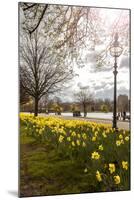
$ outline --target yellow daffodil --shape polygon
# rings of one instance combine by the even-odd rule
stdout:
[[[87,135],[84,133],[83,132],[82,137],[85,141],[87,139]]]
[[[111,163],[109,165],[109,170],[111,174],[115,172],[115,164]]]
[[[69,141],[71,141],[71,137],[67,137],[67,141],[71,142]]]
[[[79,147],[80,145],[80,141],[78,140],[76,140],[76,143]]]
[[[123,139],[123,137],[121,133],[119,136],[119,139]]]
[[[116,146],[120,146],[121,145],[121,141],[119,140],[116,141]]]
[[[105,139],[107,136],[105,132],[102,133],[102,134]]]
[[[42,134],[43,130],[44,129],[40,129],[39,132],[40,136]]]
[[[98,133],[96,130],[94,134],[95,136],[96,138],[98,134]]]
[[[83,140],[82,145],[84,147],[86,147],[86,144]]]
[[[96,160],[100,159],[100,154],[99,153],[95,151],[95,152],[92,153],[91,158]]]
[[[120,142],[122,143],[120,144],[124,144],[124,140],[122,138]]]
[[[75,135],[77,134],[73,131],[71,135],[73,137],[77,136]]]
[[[128,170],[128,162],[126,161],[122,161],[122,168],[126,170]]]
[[[73,140],[72,143],[71,143],[74,148],[75,144]]]
[[[127,135],[125,138],[125,141],[129,141],[129,137]]]
[[[86,167],[84,170],[84,173],[87,173],[88,171]]]
[[[92,166],[92,162],[97,162],[98,168],[94,175],[98,182],[103,181],[103,177],[100,172],[103,167],[103,171],[109,171],[109,175],[113,177],[114,184],[118,184],[121,182],[119,174],[116,174],[116,168],[115,164],[111,162],[112,163],[107,164],[108,161],[107,156],[108,147],[112,142],[113,149],[118,150],[120,158],[123,154],[125,160],[122,160],[120,164],[122,169],[121,173],[126,173],[125,170],[129,170],[129,165],[125,158],[125,150],[128,146],[129,137],[129,132],[121,129],[118,131],[119,135],[115,133],[115,129],[111,128],[111,124],[100,124],[93,122],[78,120],[66,120],[62,118],[58,117],[50,116],[49,117],[43,116],[34,117],[34,115],[26,114],[22,113],[20,116],[20,124],[22,124],[24,128],[25,135],[35,136],[35,139],[40,140],[40,138],[44,139],[44,142],[56,143],[57,142],[56,138],[58,138],[59,145],[66,149],[63,150],[70,152],[75,150],[79,157],[81,159],[85,158],[86,153],[82,156],[78,153],[82,151],[85,152],[89,151],[90,153],[90,159],[92,159],[91,164]],[[105,161],[105,164],[101,163],[99,159],[101,159],[101,151],[105,151],[102,158],[102,161]],[[91,149],[97,147],[98,151],[90,152]],[[88,168],[82,169],[84,173],[88,173]],[[113,152],[111,152],[111,159],[113,156]],[[116,147],[121,146],[117,149]],[[73,154],[75,160],[75,153],[74,155]]]
[[[102,180],[102,178],[100,173],[97,169],[96,174],[96,178],[100,183]]]
[[[63,141],[64,137],[65,136],[60,135],[59,138],[59,142],[61,143]]]
[[[103,145],[99,145],[99,150],[103,151],[104,150]]]
[[[96,137],[94,135],[92,138],[93,143],[94,142],[96,141]]]
[[[120,177],[121,176],[118,175],[114,176],[114,180],[115,184],[119,184],[120,182]]]

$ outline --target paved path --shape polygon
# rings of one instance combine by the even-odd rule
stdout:
[[[53,116],[69,120],[71,119],[75,120],[73,119],[78,120],[89,121],[98,123],[111,124],[112,126],[112,120],[108,119],[102,119],[90,118],[76,117],[68,116],[56,115],[52,115],[40,114],[38,115],[45,116]],[[129,121],[118,121],[117,124],[118,128],[121,128],[126,130],[130,130],[130,125]]]

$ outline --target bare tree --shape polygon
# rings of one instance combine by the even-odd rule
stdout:
[[[25,104],[30,101],[30,98],[28,94],[25,90],[22,85],[22,81],[20,79],[20,85],[18,86],[20,86],[19,90],[20,90],[19,98],[20,104],[21,105]]]
[[[89,104],[93,101],[93,96],[90,91],[89,88],[85,87],[79,89],[81,90],[75,94],[77,95],[75,95],[77,99],[78,102],[82,105],[84,114],[84,117],[86,117],[87,113],[87,108]]]
[[[76,43],[79,38],[80,40],[79,36],[83,34],[86,31],[88,34],[88,28],[87,23],[89,19],[90,14],[89,16],[90,8],[88,7],[83,7],[79,6],[79,7],[74,6],[54,5],[48,4],[32,3],[28,3],[22,2],[19,4],[24,16],[23,24],[23,28],[31,35],[39,27],[42,22],[46,25],[45,26],[49,24],[49,29],[48,31],[50,31],[51,26],[54,26],[55,32],[54,34],[60,34],[64,33],[64,38],[60,44],[59,46],[61,46],[65,43],[71,39],[71,42],[73,42],[72,39],[74,39]],[[83,31],[79,32],[79,26],[78,24],[82,17],[83,18],[85,19],[86,23],[84,23]],[[47,33],[47,29],[45,30]]]
[[[70,53],[70,57],[75,60],[80,67],[82,67],[85,65],[85,61],[82,55],[82,48],[95,49],[97,45],[105,45],[104,49],[103,49],[96,53],[94,51],[95,57],[95,62],[98,70],[102,70],[104,68],[101,66],[107,66],[111,67],[111,63],[109,57],[109,48],[113,39],[116,30],[118,32],[121,39],[121,42],[124,50],[122,54],[128,54],[129,50],[129,25],[130,25],[129,21],[129,17],[128,10],[118,10],[118,14],[111,24],[107,26],[107,20],[101,13],[101,9],[88,7],[76,6],[53,5],[49,4],[29,3],[20,3],[20,6],[23,12],[25,19],[23,23],[23,27],[30,35],[34,33],[34,31],[41,26],[45,26],[44,27],[46,34],[51,34],[56,38],[57,42],[54,46],[58,49],[64,46],[68,47],[68,52]]]
[[[23,27],[30,35],[31,37],[31,34],[35,32],[38,28],[43,18],[48,7],[48,4],[43,5],[38,3],[28,3],[22,2],[19,4],[24,13],[25,18],[26,20],[24,22]]]
[[[87,43],[87,37],[89,41],[94,41],[97,36],[96,27],[99,27],[97,19],[97,13],[93,10],[91,11],[90,7],[72,6],[57,5],[32,3],[20,3],[20,6],[21,16],[23,16],[22,25],[23,30],[29,34],[30,36],[38,29],[44,29],[44,37],[54,37],[56,42],[55,43],[55,47],[56,49],[60,49],[64,47],[69,49],[68,50],[68,54],[70,58],[76,61],[78,66],[82,66],[83,64],[81,57],[81,53],[82,53],[81,49],[86,47]]]
[[[44,41],[39,32],[36,30],[32,35],[30,38],[27,34],[21,38],[20,51],[20,78],[22,81],[22,86],[27,93],[34,98],[35,102],[35,106],[34,113],[36,117],[38,114],[38,104],[41,97],[47,94],[52,94],[63,89],[67,81],[71,79],[73,76],[72,66],[68,66],[68,64],[65,58],[66,56],[67,55],[61,52],[56,53],[56,51],[53,55],[53,51],[48,44],[48,48],[47,45],[48,41]]]
[[[72,71],[71,66],[66,62],[72,59],[77,65],[81,67],[85,65],[84,53],[86,48],[88,50],[94,49],[98,45],[106,44],[106,47],[97,54],[93,50],[93,54],[95,54],[95,61],[94,66],[102,66],[102,64],[107,66],[109,62],[109,57],[107,56],[110,44],[109,39],[114,33],[112,31],[118,28],[122,35],[124,45],[128,36],[129,25],[128,14],[123,15],[113,23],[111,29],[107,28],[104,23],[99,12],[97,8],[70,6],[50,5],[46,4],[26,3],[20,3],[21,17],[21,25],[22,29],[21,34],[25,33],[25,38],[21,37],[20,44],[21,42],[20,53],[20,62],[21,68],[20,72],[23,82],[23,86],[29,95],[35,98],[35,116],[38,112],[38,102],[42,96],[48,93],[52,93],[61,89],[61,83],[66,83],[66,81],[70,79],[72,75]],[[122,20],[125,15],[127,16],[126,20]],[[90,61],[92,60],[90,55],[89,57]],[[130,46],[127,43],[126,46]],[[108,38],[106,43],[106,38]]]

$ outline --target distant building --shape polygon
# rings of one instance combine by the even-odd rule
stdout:
[[[123,111],[128,112],[129,110],[129,100],[127,95],[119,95],[118,98],[118,112],[125,112]]]

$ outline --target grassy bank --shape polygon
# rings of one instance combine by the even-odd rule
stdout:
[[[20,160],[20,186],[21,196],[46,195],[77,193],[93,192],[108,191],[129,190],[130,184],[129,173],[129,131],[119,130],[118,134],[108,125],[98,124],[76,120],[65,120],[51,117],[47,118],[43,117],[35,117],[28,115],[20,115],[20,153],[21,151]]]

